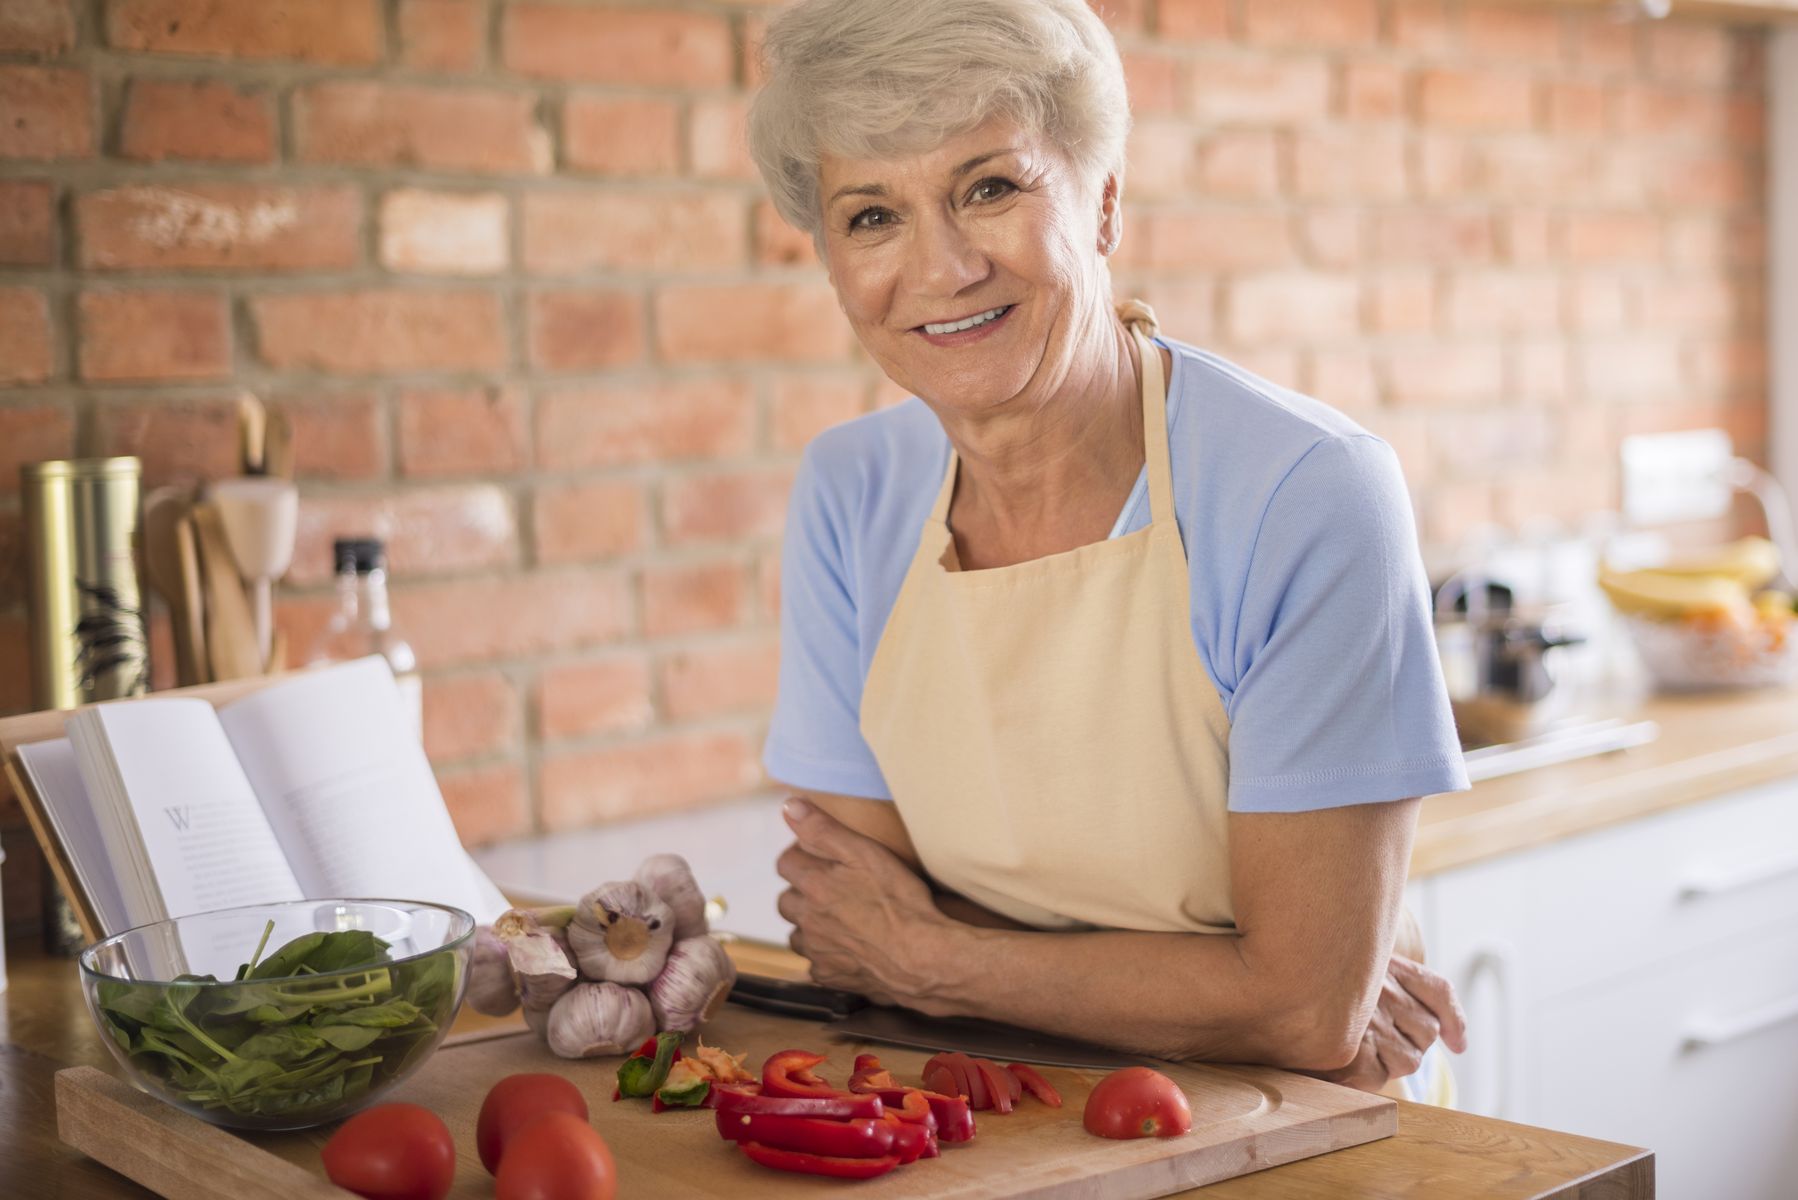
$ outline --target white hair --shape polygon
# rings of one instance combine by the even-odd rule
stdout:
[[[1130,120],[1124,75],[1116,46],[1107,28],[1083,0],[802,0],[772,21],[763,44],[766,82],[753,102],[749,119],[749,147],[780,215],[795,228],[818,237],[821,221],[818,181],[822,155],[878,159],[926,150],[997,115],[1056,141],[1094,192],[1108,174],[1122,174]]]

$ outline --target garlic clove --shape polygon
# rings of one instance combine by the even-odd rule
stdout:
[[[551,1050],[563,1058],[599,1057],[628,1053],[655,1033],[654,1019],[647,999],[640,990],[611,983],[580,983],[560,998],[549,1012],[546,1039]]]
[[[668,906],[640,883],[629,881],[604,884],[582,898],[567,929],[568,944],[581,974],[589,980],[642,985],[652,981],[661,970],[674,939],[672,913]]]
[[[668,905],[674,916],[674,940],[678,941],[708,932],[705,898],[687,861],[680,855],[665,853],[647,858],[636,871],[635,879]]]
[[[489,1016],[505,1016],[519,1007],[520,999],[511,968],[507,947],[489,927],[477,928],[471,956],[466,996],[469,1004],[476,1011]]]
[[[720,943],[709,935],[678,941],[669,952],[665,966],[649,988],[649,998],[658,1029],[686,1032],[712,1017],[725,1002],[737,976],[736,968]]]

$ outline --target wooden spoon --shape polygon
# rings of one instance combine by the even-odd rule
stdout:
[[[177,529],[191,509],[192,497],[188,488],[168,486],[153,490],[145,497],[141,527],[145,570],[152,587],[163,599],[170,611],[178,686],[187,686],[204,681],[198,663],[187,601]]]
[[[213,675],[218,681],[262,675],[263,657],[258,651],[253,618],[219,511],[210,503],[195,504],[193,512],[206,605],[206,637]]]
[[[184,625],[191,650],[194,670],[194,684],[215,682],[205,636],[203,587],[198,547],[198,537],[190,510],[182,516],[175,529],[179,566]]]

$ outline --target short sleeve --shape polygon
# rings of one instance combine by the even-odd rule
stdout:
[[[859,732],[859,708],[862,680],[856,597],[848,565],[850,554],[848,524],[825,486],[814,455],[808,451],[797,475],[789,505],[781,560],[780,654],[777,702],[762,758],[770,777],[797,788],[889,800],[890,794],[870,748]]]
[[[1257,529],[1234,640],[1237,685],[1230,698],[1230,808],[1234,811],[1290,812],[1394,800],[1468,787],[1437,655],[1425,582],[1402,473],[1389,447],[1370,435],[1326,437],[1307,450],[1273,492]]]

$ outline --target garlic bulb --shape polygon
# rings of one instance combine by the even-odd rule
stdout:
[[[680,940],[671,948],[663,970],[650,987],[649,998],[657,1028],[666,1031],[686,1032],[709,1019],[725,1001],[736,979],[736,969],[721,945],[708,935]]]
[[[531,1009],[545,1010],[576,983],[577,973],[566,951],[550,931],[540,926],[535,915],[527,910],[512,909],[501,915],[494,923],[493,932],[505,947],[518,991],[528,1015]]]
[[[490,928],[484,926],[477,929],[471,954],[467,990],[467,1002],[478,1012],[491,1016],[506,1016],[518,1007],[520,998],[512,973],[506,946]]]
[[[634,878],[670,907],[674,915],[674,939],[678,941],[707,933],[709,928],[706,916],[706,901],[686,860],[678,855],[666,853],[651,856],[638,869]]]
[[[581,983],[561,997],[549,1014],[546,1039],[552,1051],[561,1057],[582,1058],[630,1053],[656,1032],[649,1002],[639,990],[610,983]]]
[[[673,940],[673,915],[669,907],[638,882],[615,882],[602,885],[582,898],[567,929],[568,941],[582,975],[589,980],[645,985],[660,973]]]

